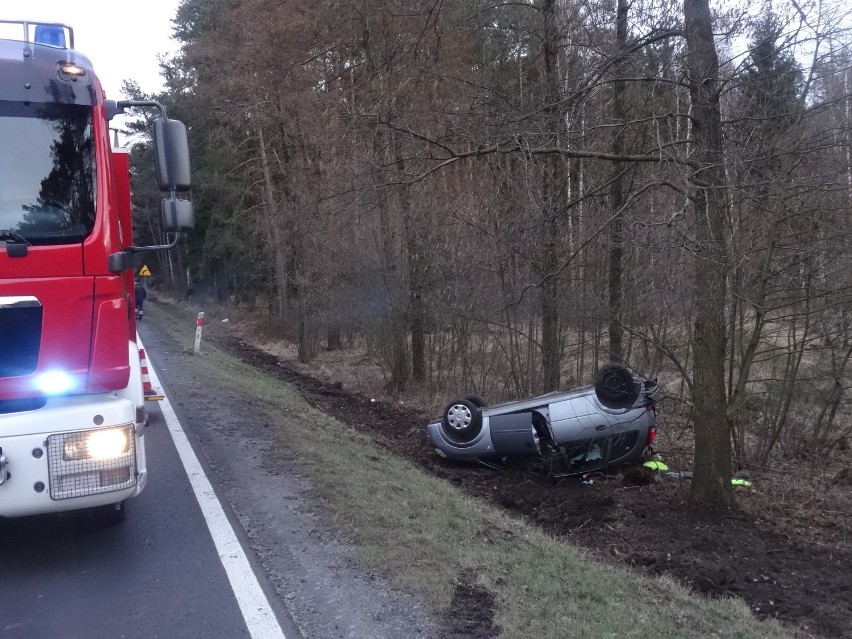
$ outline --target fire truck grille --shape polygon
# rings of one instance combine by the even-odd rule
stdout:
[[[54,500],[59,500],[93,495],[125,489],[134,486],[137,480],[134,429],[132,425],[53,435],[47,438],[50,496]]]

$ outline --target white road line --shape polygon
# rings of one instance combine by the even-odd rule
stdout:
[[[204,516],[209,530],[252,639],[286,639],[284,634],[237,538],[194,451],[191,446],[168,399],[164,398],[160,403],[162,413]],[[151,362],[150,354],[146,353],[150,378],[155,387],[162,388]]]

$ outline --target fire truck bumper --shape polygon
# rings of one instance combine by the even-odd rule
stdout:
[[[147,478],[143,429],[136,424],[136,409],[132,402],[109,395],[49,399],[44,407],[34,410],[0,415],[0,517],[16,517],[81,509],[117,503],[136,495],[144,488]]]

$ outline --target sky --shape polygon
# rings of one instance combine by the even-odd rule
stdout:
[[[70,25],[74,29],[75,48],[90,59],[109,99],[124,99],[121,89],[124,79],[136,80],[144,92],[155,92],[162,88],[157,56],[162,53],[174,53],[178,48],[177,43],[171,39],[172,22],[181,0],[147,0],[137,3],[117,2],[113,0],[28,0],[24,2],[12,2],[0,0],[0,19],[58,22]]]

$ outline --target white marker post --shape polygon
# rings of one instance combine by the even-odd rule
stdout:
[[[205,313],[199,311],[197,319],[197,325],[195,339],[194,347],[194,351],[196,354],[200,352],[200,348],[204,314]]]

